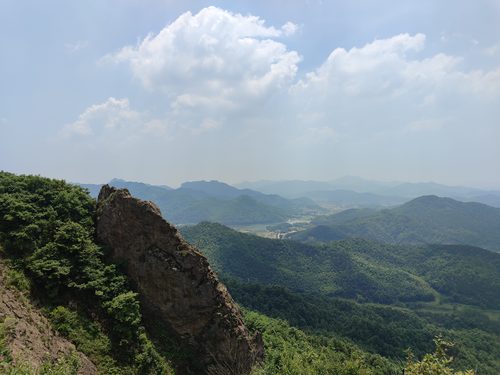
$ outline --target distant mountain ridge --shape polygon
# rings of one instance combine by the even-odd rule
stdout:
[[[435,195],[444,196],[466,202],[473,201],[490,205],[500,208],[500,191],[488,190],[459,186],[451,186],[430,182],[411,183],[407,182],[385,182],[369,180],[354,176],[347,176],[331,181],[303,181],[299,180],[281,181],[268,181],[246,182],[236,185],[240,188],[250,188],[268,194],[278,194],[287,198],[293,198],[298,196],[311,198],[317,202],[334,203],[340,206],[353,207],[387,206],[400,204],[410,199],[425,195]],[[346,196],[347,192],[351,193],[350,197]]]
[[[303,241],[315,241],[326,242],[346,238],[360,237],[390,243],[405,244],[423,244],[428,243],[473,245],[495,251],[500,251],[500,209],[473,202],[464,203],[453,199],[434,196],[422,196],[397,207],[378,211],[362,210],[350,210],[329,216],[316,218],[313,222],[316,226],[301,232],[291,234],[290,238]]]
[[[403,203],[408,199],[396,196],[388,196],[367,192],[361,193],[350,190],[322,190],[320,191],[312,191],[305,193],[307,197],[320,204],[335,204],[338,208],[379,207],[392,206]]]
[[[131,193],[141,199],[155,202],[161,210],[163,215],[169,220],[177,224],[195,224],[199,222],[208,220],[229,225],[264,224],[282,222],[294,216],[310,212],[322,212],[321,208],[311,200],[306,198],[300,199],[288,199],[275,195],[270,195],[248,189],[238,189],[218,181],[197,181],[185,182],[177,190],[166,186],[159,186],[136,182],[132,182],[116,178],[108,182],[111,186],[128,189]],[[95,198],[101,185],[88,185],[80,185],[86,188]]]
[[[184,367],[206,359],[216,365],[219,358],[229,356],[237,360],[222,360],[224,371],[188,371],[197,374],[228,372],[242,374],[238,349],[223,338],[234,333],[231,316],[238,308],[219,312],[209,300],[219,306],[228,292],[242,309],[244,322],[254,342],[265,344],[264,364],[255,370],[260,374],[402,374],[408,347],[419,358],[433,350],[432,340],[437,333],[454,344],[454,370],[476,369],[477,374],[492,375],[500,374],[500,254],[470,246],[456,245],[390,245],[363,239],[350,239],[321,244],[264,238],[239,232],[219,224],[203,223],[178,230],[210,259],[210,268],[218,273],[228,289],[216,285],[207,273],[208,263],[177,235],[177,230],[160,216],[159,209],[150,202],[140,202],[125,191],[104,190],[97,204],[80,187],[36,176],[18,176],[0,172],[0,257],[7,267],[3,287],[16,288],[14,299],[31,298],[50,320],[51,331],[67,338],[95,364],[100,374],[164,374],[185,373]],[[129,187],[157,197],[176,192],[170,204],[198,199],[203,208],[206,198],[220,208],[229,207],[236,201],[254,208],[258,198],[274,200],[272,196],[250,196],[213,181],[203,181],[185,188],[175,189],[128,182]],[[24,319],[8,299],[0,314],[0,368],[10,370],[16,349],[10,343],[12,338],[31,351],[33,318]],[[432,206],[449,221],[454,211],[454,200],[424,197],[407,205],[407,209],[422,217]],[[363,218],[388,210],[351,209],[334,216],[338,222]],[[57,358],[55,374],[73,374],[81,369],[72,357]],[[201,350],[187,350],[172,332],[177,327],[183,338]],[[156,317],[159,310],[168,313],[164,308],[177,312],[167,317],[174,325]],[[288,230],[304,227],[291,221]],[[215,341],[205,347],[201,336]],[[476,205],[470,205],[469,216],[473,218]],[[222,330],[220,336],[204,324]],[[201,290],[188,299],[193,287]],[[246,351],[244,340],[235,344]],[[214,353],[212,343],[223,350]],[[51,336],[42,332],[43,343]],[[114,184],[128,184],[122,180],[115,180]],[[214,319],[202,317],[215,313]],[[12,330],[14,321],[20,330]],[[273,225],[278,230],[287,226]],[[21,359],[32,361],[28,355]]]

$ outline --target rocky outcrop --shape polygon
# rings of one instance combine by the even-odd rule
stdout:
[[[14,366],[28,366],[35,374],[46,363],[55,363],[67,359],[71,356],[78,360],[78,375],[97,375],[97,368],[85,355],[77,351],[74,345],[66,339],[58,335],[52,328],[49,322],[36,307],[32,305],[27,297],[20,292],[7,286],[6,280],[7,268],[0,258],[0,323],[3,324],[6,336],[5,341]],[[10,373],[9,368],[5,368],[0,365],[0,373]],[[0,353],[0,363],[2,360],[2,353]]]
[[[261,335],[251,336],[243,322],[240,310],[234,302],[223,284],[218,281],[217,277],[210,267],[206,258],[195,248],[182,239],[176,228],[163,219],[159,210],[153,203],[134,199],[126,189],[117,189],[106,185],[101,188],[98,201],[97,235],[99,241],[110,249],[112,260],[124,265],[127,274],[136,285],[143,307],[161,320],[190,351],[190,365],[178,371],[193,374],[248,374],[254,364],[263,358],[263,344]]]

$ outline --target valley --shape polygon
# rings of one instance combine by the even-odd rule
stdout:
[[[135,289],[138,283],[130,281],[122,260],[110,264],[109,249],[94,237],[95,214],[102,223],[106,203],[111,236],[127,237],[123,245],[138,240],[139,252],[145,242],[139,238],[157,224],[139,224],[152,213],[172,232],[162,245],[145,246],[146,253],[128,265],[153,264],[148,251],[180,240],[175,229],[158,215],[181,217],[176,209],[184,202],[199,223],[178,225],[181,235],[200,255],[216,273],[242,311],[241,318],[253,335],[262,335],[266,354],[264,362],[252,374],[277,374],[285,369],[291,374],[332,372],[340,374],[400,374],[405,365],[408,347],[419,358],[434,351],[434,338],[442,337],[453,343],[453,367],[457,370],[476,369],[479,374],[496,375],[500,369],[500,254],[477,246],[496,242],[499,209],[476,203],[463,203],[452,199],[424,196],[390,208],[352,208],[333,213],[310,199],[287,198],[239,189],[217,182],[189,183],[179,189],[113,180],[114,188],[108,186],[101,190],[99,208],[84,189],[61,181],[32,176],[16,176],[2,171],[0,175],[0,223],[1,257],[12,280],[7,283],[28,303],[33,298],[40,304],[49,323],[89,361],[87,368],[134,375],[148,368],[155,374],[181,373],[193,351],[204,352],[212,336],[203,336],[201,347],[186,346],[177,334],[173,334],[169,323],[150,319],[151,297],[141,297],[148,289]],[[4,366],[16,366],[19,360],[11,349],[12,338],[4,328],[11,316],[4,312],[0,322],[4,343],[0,348],[10,356],[0,358]],[[171,272],[172,281],[165,286],[174,296],[174,284],[182,284],[182,261],[166,257],[161,272]],[[234,222],[235,213],[232,209],[216,211],[199,207],[244,200],[237,210],[239,217],[250,218],[247,222]],[[114,210],[127,210],[129,200],[145,213],[115,214]],[[247,337],[256,344],[248,363],[259,357],[259,339]],[[279,217],[268,222],[262,219],[272,206]],[[157,204],[136,200],[122,187],[126,187],[141,197]],[[143,288],[158,284],[153,270]],[[203,309],[192,306],[181,314],[201,314]],[[125,233],[119,229],[125,214],[130,216]],[[49,359],[43,366],[53,369],[56,364]],[[415,233],[391,238],[390,233]],[[211,222],[219,217],[232,224]],[[176,315],[167,308],[166,313],[178,322]],[[90,295],[99,296],[98,301],[91,302]],[[131,343],[128,349],[119,342]],[[97,191],[87,184],[87,191]],[[116,250],[118,244],[106,245]]]
[[[500,375],[500,0],[381,1],[303,0],[288,1],[156,0],[21,1],[0,1],[0,344],[0,375]]]

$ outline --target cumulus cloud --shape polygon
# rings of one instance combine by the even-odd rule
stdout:
[[[341,48],[335,49],[318,69],[306,75],[306,77],[295,85],[296,90],[312,88],[322,91],[326,94],[333,93],[339,93],[356,96],[361,95],[390,95],[411,92],[426,96],[434,93],[435,88],[442,88],[446,85],[461,86],[466,90],[483,88],[484,93],[491,93],[494,87],[500,87],[497,76],[499,70],[485,71],[478,70],[467,72],[460,69],[462,58],[439,53],[429,57],[420,58],[418,52],[423,50],[425,45],[425,35],[419,34],[412,36],[408,34],[401,34],[387,39],[377,40],[360,48],[355,47],[349,50]]]
[[[482,70],[466,70],[463,58],[444,53],[429,54],[426,50],[426,37],[422,34],[402,34],[350,48],[335,48],[320,66],[296,79],[300,55],[286,47],[284,39],[298,30],[295,24],[287,23],[281,27],[268,26],[258,17],[241,15],[211,7],[194,14],[186,12],[158,33],[147,37],[135,46],[126,46],[106,59],[128,65],[132,74],[140,83],[149,97],[166,105],[157,105],[151,112],[134,109],[127,99],[110,98],[102,103],[90,106],[72,123],[65,126],[63,134],[81,139],[97,138],[105,156],[114,150],[120,158],[128,158],[130,164],[152,151],[158,160],[181,159],[186,171],[196,163],[202,176],[212,168],[229,168],[239,172],[241,164],[253,169],[252,160],[259,166],[273,159],[281,172],[284,164],[295,170],[291,158],[305,169],[314,164],[325,173],[338,166],[324,161],[336,157],[363,168],[366,162],[361,155],[370,155],[369,163],[394,163],[396,153],[412,152],[419,156],[422,149],[435,153],[429,162],[434,164],[444,145],[460,154],[472,142],[482,145],[500,137],[498,124],[493,122],[500,114],[497,104],[500,96],[500,69]]]
[[[466,72],[461,69],[462,58],[440,53],[423,58],[426,37],[422,34],[401,34],[390,38],[374,41],[362,47],[348,49],[336,48],[322,65],[292,87],[290,91],[296,107],[302,102],[302,117],[306,117],[307,113],[314,113],[316,117],[333,126],[337,131],[350,133],[376,131],[381,132],[406,126],[414,130],[436,129],[440,119],[444,116],[454,118],[459,122],[465,111],[477,111],[479,102],[484,104],[500,95],[500,70],[485,71],[479,70]]]
[[[129,100],[125,98],[119,99],[111,97],[102,103],[92,105],[79,115],[77,120],[64,126],[63,131],[63,135],[67,137],[76,136],[89,136],[117,130],[128,130],[140,126],[144,120],[142,115],[138,112],[130,108]]]
[[[292,22],[288,22],[284,24],[281,29],[283,34],[283,35],[288,36],[295,34],[299,28],[297,24],[295,24]]]
[[[165,112],[151,115],[133,110],[127,100],[111,98],[84,111],[75,122],[65,127],[65,134],[89,135],[102,130],[120,126],[138,134],[160,136],[200,136],[214,131],[224,137],[225,124],[234,124],[250,143],[265,137],[294,145],[299,138],[302,144],[330,144],[383,133],[385,138],[401,130],[408,136],[417,132],[438,131],[472,116],[482,106],[491,111],[491,104],[500,94],[500,69],[488,71],[463,71],[461,57],[440,53],[430,55],[425,53],[426,36],[422,34],[402,34],[384,39],[378,39],[359,47],[334,49],[318,68],[306,74],[298,82],[295,77],[300,58],[297,52],[289,51],[284,44],[269,38],[279,38],[296,32],[296,26],[288,22],[280,28],[268,26],[258,17],[241,15],[211,7],[202,10],[197,14],[185,13],[158,33],[147,37],[136,46],[127,46],[107,58],[129,64],[132,72],[156,99],[168,102]]]
[[[337,140],[347,134],[385,132],[404,127],[408,130],[435,130],[453,122],[454,117],[461,122],[465,112],[470,113],[498,98],[500,94],[500,69],[467,71],[462,70],[462,58],[442,53],[430,55],[425,53],[426,36],[422,34],[401,34],[385,39],[378,39],[359,47],[334,49],[323,63],[297,82],[295,78],[300,58],[297,52],[288,50],[284,44],[269,38],[279,38],[296,32],[298,26],[289,22],[279,28],[268,26],[259,17],[236,14],[210,6],[193,15],[189,12],[183,14],[157,34],[148,36],[136,46],[128,46],[107,57],[113,61],[128,63],[135,77],[160,100],[165,100],[168,104],[166,112],[152,118],[131,109],[127,100],[111,98],[105,103],[89,107],[76,121],[66,127],[66,131],[75,134],[91,134],[96,117],[102,123],[143,123],[141,131],[150,134],[166,134],[168,129],[179,129],[189,135],[199,135],[211,131],[219,130],[229,123],[259,128],[259,123],[274,128],[268,130],[313,143],[318,139]]]
[[[82,112],[74,122],[66,124],[61,131],[61,137],[66,138],[99,140],[103,142],[108,141],[114,143],[125,143],[132,140],[145,140],[155,138],[169,139],[173,132],[177,135],[198,135],[219,129],[221,123],[212,118],[202,115],[200,123],[187,125],[179,123],[179,119],[172,115],[164,118],[152,116],[148,111],[139,111],[131,108],[130,101],[126,98],[118,99],[111,97],[104,102],[91,105]]]
[[[329,55],[327,59],[317,70],[307,74],[305,79],[300,81],[296,86],[297,90],[312,88],[322,91],[326,96],[330,93],[339,93],[353,95],[361,95],[386,93],[397,84],[402,87],[405,76],[411,74],[411,67],[406,64],[408,52],[419,52],[423,47],[426,37],[422,34],[413,35],[403,34],[391,38],[375,41],[360,48],[353,48],[347,51],[343,48],[337,48]]]
[[[195,14],[187,11],[155,35],[149,35],[137,45],[124,47],[115,54],[107,56],[107,60],[129,64],[134,76],[150,91],[167,95],[174,111],[190,110],[194,108],[209,111],[233,111],[265,99],[283,88],[287,89],[296,74],[300,57],[297,52],[288,50],[285,44],[274,39],[294,34],[298,27],[289,21],[280,28],[265,25],[264,21],[256,16],[236,14],[214,7],[208,7]]]

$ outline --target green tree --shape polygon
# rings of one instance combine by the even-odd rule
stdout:
[[[470,370],[462,371],[454,371],[450,366],[453,360],[452,356],[448,354],[448,350],[454,345],[451,343],[446,341],[440,337],[436,337],[434,340],[436,347],[435,352],[431,354],[426,354],[421,361],[416,361],[413,355],[409,350],[407,364],[404,373],[406,375],[474,375],[474,371]]]

